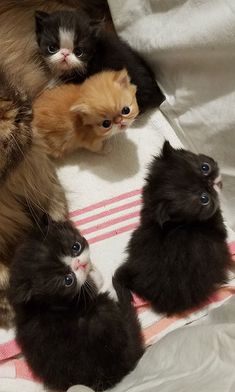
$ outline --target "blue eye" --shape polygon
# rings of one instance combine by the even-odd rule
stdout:
[[[106,128],[110,128],[111,124],[111,120],[104,120],[102,124],[103,127]]]
[[[76,56],[77,57],[81,57],[83,54],[83,50],[80,48],[76,48],[74,51],[74,53]]]
[[[210,165],[208,163],[204,162],[203,164],[202,162],[201,169],[201,170],[204,175],[208,175],[210,173],[211,169]]]
[[[67,274],[64,278],[64,283],[66,287],[71,287],[74,283],[75,279],[74,275],[70,273],[71,274]]]
[[[82,248],[82,244],[81,246],[80,242],[75,242],[72,246],[72,255],[73,257],[77,257],[81,252]]]
[[[123,107],[122,112],[123,115],[126,115],[130,113],[130,108],[126,106],[127,107]]]
[[[210,199],[207,193],[202,193],[200,197],[201,204],[205,206],[209,204],[210,200]]]
[[[51,45],[50,46],[49,45],[47,49],[50,54],[54,54],[58,51],[58,47]]]

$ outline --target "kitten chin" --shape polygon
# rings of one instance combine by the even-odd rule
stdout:
[[[55,158],[62,157],[79,148],[84,148],[95,152],[99,152],[103,150],[105,141],[114,135],[123,132],[133,123],[139,112],[138,105],[136,99],[136,86],[131,83],[126,69],[119,71],[105,71],[94,75],[87,79],[80,85],[64,85],[44,91],[35,101],[33,106],[34,112],[33,124],[37,132],[43,138],[48,154]]]
[[[185,150],[174,150],[169,143],[165,142],[161,154],[153,159],[149,171],[143,191],[143,206],[141,212],[140,226],[133,233],[127,248],[127,260],[115,273],[116,279],[124,286],[150,302],[154,310],[169,316],[191,310],[206,303],[218,287],[226,283],[231,260],[226,241],[227,235],[219,205],[218,193],[214,186],[221,187],[221,180],[217,163],[211,158],[202,154],[197,155]]]

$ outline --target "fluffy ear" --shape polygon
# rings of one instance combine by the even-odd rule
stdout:
[[[9,297],[12,303],[15,304],[21,304],[26,303],[30,301],[32,297],[32,291],[27,282],[24,282],[14,293],[14,297],[12,294],[11,289],[9,289]]]
[[[105,18],[104,18],[100,20],[91,20],[90,22],[90,26],[92,33],[93,37],[98,37],[102,31],[103,29],[104,31],[105,23]]]
[[[80,104],[76,104],[71,107],[70,110],[71,112],[79,114],[79,113],[82,114],[88,114],[90,112],[89,107],[87,104],[81,103]]]
[[[170,220],[170,216],[169,216],[167,204],[166,202],[163,202],[159,203],[155,211],[155,217],[157,221],[161,227],[168,221]]]
[[[41,11],[35,11],[35,16],[36,28],[36,32],[40,32],[42,29],[44,25],[44,23],[48,18],[50,15],[48,13]]]
[[[115,76],[114,79],[114,80],[122,86],[125,87],[127,87],[130,82],[130,78],[126,69],[124,69],[120,71],[117,71]]]
[[[162,156],[166,158],[170,156],[174,150],[174,149],[169,142],[169,141],[166,140],[164,143],[162,150]]]

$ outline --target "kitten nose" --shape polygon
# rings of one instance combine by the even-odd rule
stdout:
[[[61,51],[60,51],[63,56],[64,54],[64,58],[65,57],[69,56],[70,52],[68,49],[64,48],[65,49],[61,49]]]
[[[73,271],[76,271],[80,269],[85,269],[87,265],[88,264],[84,262],[80,263],[82,262],[78,259],[72,261],[72,265],[71,266]]]
[[[114,120],[115,125],[116,124],[118,124],[122,121],[122,117],[121,116],[117,116]]]

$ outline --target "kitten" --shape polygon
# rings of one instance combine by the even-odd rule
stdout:
[[[94,75],[87,79],[80,85],[68,84],[46,90],[34,101],[34,117],[33,124],[41,136],[44,140],[47,151],[50,155],[56,158],[60,157],[80,147],[97,152],[101,151],[106,140],[112,136],[123,131],[130,126],[138,114],[138,106],[136,100],[136,86],[131,84],[126,70],[120,71],[105,71]]]
[[[32,109],[30,100],[22,91],[13,89],[6,80],[5,75],[0,71],[0,327],[10,327],[12,320],[12,312],[6,298],[6,290],[8,286],[9,272],[9,267],[15,248],[22,240],[24,236],[31,226],[36,223],[44,211],[53,219],[58,220],[64,220],[67,215],[67,208],[64,193],[57,178],[54,167],[44,152],[44,147],[40,139],[36,135],[34,136],[31,126],[32,116]]]
[[[219,205],[218,192],[221,186],[221,180],[217,163],[211,158],[201,154],[197,155],[191,152],[181,149],[177,150],[172,148],[169,142],[165,142],[160,156],[154,158],[149,171],[143,191],[143,204],[140,225],[134,232],[130,240],[127,250],[127,260],[116,272],[115,276],[119,282],[135,292],[140,296],[149,301],[155,310],[170,315],[188,310],[201,304],[222,284],[226,282],[227,276],[227,270],[230,264],[230,257],[226,242],[226,231]]]
[[[105,17],[105,24],[106,28],[110,28],[111,23],[107,5],[105,4],[105,0],[78,0],[52,0],[48,1],[42,0],[4,0],[0,2],[0,41],[1,53],[0,66],[4,68],[7,73],[8,77],[14,85],[23,87],[27,94],[33,97],[43,89],[54,77],[38,53],[38,48],[35,36],[35,22],[34,15],[36,10],[51,12],[64,9],[77,10],[83,9],[87,11],[91,17],[95,17],[101,19]]]
[[[101,391],[113,386],[132,370],[143,353],[142,337],[136,315],[131,303],[130,293],[122,289],[116,284],[119,300],[115,302],[109,297],[108,293],[99,293],[102,280],[99,273],[90,262],[88,243],[75,228],[67,222],[62,224],[50,223],[45,236],[35,230],[17,252],[11,268],[11,275],[9,295],[16,314],[16,337],[29,364],[35,374],[50,388],[63,391],[75,384],[81,384],[89,386],[96,391]]]
[[[56,76],[61,75],[62,79],[81,83],[88,76],[106,69],[119,70],[126,68],[131,78],[131,82],[137,86],[137,100],[141,113],[148,108],[158,106],[162,103],[164,97],[157,84],[154,75],[152,71],[142,58],[126,43],[110,32],[105,32],[100,25],[96,24],[83,12],[63,11],[60,11],[49,14],[42,12],[35,13],[36,25],[36,35],[40,51],[51,71]]]

